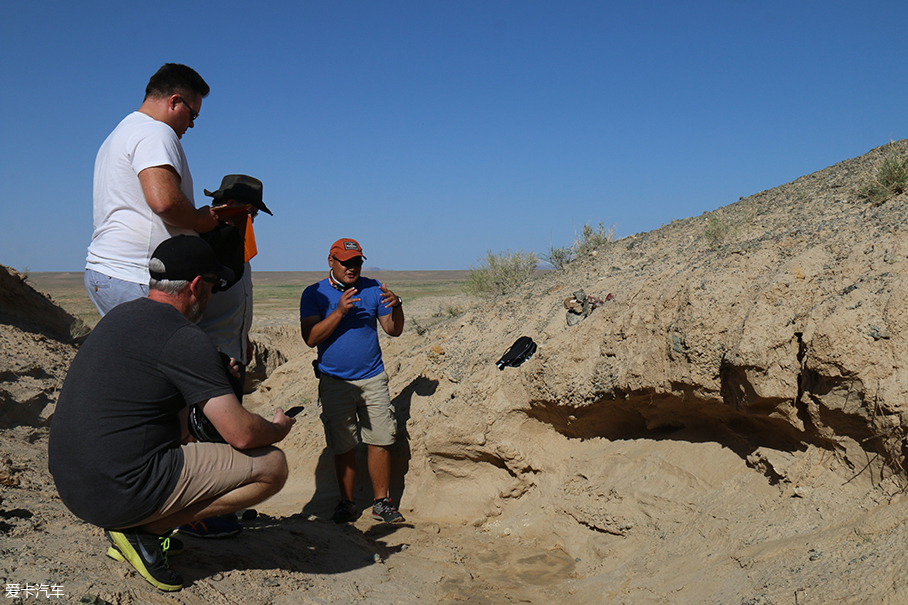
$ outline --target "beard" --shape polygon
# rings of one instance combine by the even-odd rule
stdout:
[[[192,304],[190,306],[188,312],[187,317],[192,323],[197,324],[202,317],[209,301],[211,295],[210,290],[206,289],[202,298],[198,299]]]
[[[190,307],[188,313],[188,318],[192,323],[197,324],[200,320],[204,312],[204,308],[201,301],[197,301],[192,305]]]

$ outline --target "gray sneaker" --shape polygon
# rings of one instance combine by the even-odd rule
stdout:
[[[402,522],[406,520],[403,516],[392,504],[390,498],[382,498],[373,501],[372,517],[377,520],[389,523]]]
[[[356,508],[355,503],[351,501],[341,500],[337,505],[334,513],[331,519],[334,523],[338,524],[350,522],[355,520],[359,517],[359,513]]]

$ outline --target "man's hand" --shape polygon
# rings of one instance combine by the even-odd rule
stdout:
[[[234,378],[240,378],[239,366],[236,359],[231,357],[228,363],[228,370]]]
[[[196,226],[192,229],[199,233],[206,233],[218,226],[219,222],[218,215],[211,207],[206,205],[196,209]]]
[[[400,298],[388,289],[385,285],[380,283],[381,299],[384,304],[385,308],[391,308],[391,313],[379,316],[378,319],[380,324],[385,332],[392,337],[396,337],[402,335],[404,324],[404,314]]]
[[[380,283],[381,299],[384,304],[385,308],[395,308],[400,306],[400,298],[386,287],[385,285]]]
[[[290,431],[292,426],[296,422],[295,418],[286,416],[282,408],[278,408],[271,422],[277,427],[280,436],[278,440],[279,441],[285,438]]]
[[[337,309],[343,317],[347,312],[356,307],[355,303],[362,300],[359,298],[354,298],[354,295],[359,291],[355,288],[350,288],[343,293],[339,301]]]
[[[343,318],[351,309],[355,308],[355,303],[362,300],[354,296],[359,292],[356,288],[350,288],[342,294],[336,309],[323,319],[318,315],[301,318],[301,333],[304,340],[309,347],[314,347],[329,337],[340,324]]]

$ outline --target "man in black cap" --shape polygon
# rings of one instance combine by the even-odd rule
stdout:
[[[167,553],[176,554],[170,535],[173,528],[201,518],[225,514],[254,505],[279,492],[289,472],[283,452],[272,445],[287,436],[294,421],[278,409],[271,422],[244,409],[235,397],[217,351],[207,336],[193,323],[202,315],[214,284],[223,284],[234,275],[218,261],[208,244],[196,236],[181,235],[164,241],[156,248],[149,262],[150,288],[148,297],[121,304],[104,316],[83,344],[70,367],[56,406],[49,438],[49,465],[62,501],[77,517],[105,529],[112,558],[125,559],[150,583],[162,591],[181,590],[184,580],[168,564]],[[187,406],[197,403],[227,443],[187,443]]]

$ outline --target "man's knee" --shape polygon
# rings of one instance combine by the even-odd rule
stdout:
[[[252,480],[268,483],[274,486],[273,494],[282,489],[289,475],[289,469],[285,454],[282,450],[274,447],[263,448],[262,454],[254,457]]]

